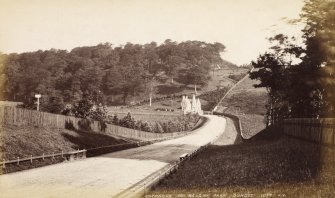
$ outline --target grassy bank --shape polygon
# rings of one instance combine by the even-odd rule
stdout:
[[[266,107],[268,96],[266,89],[262,88],[254,88],[253,84],[257,84],[260,82],[246,78],[230,92],[224,100],[219,104],[221,111],[234,115],[238,117],[241,123],[244,137],[247,138],[251,138],[266,127],[266,123],[264,117],[266,113]]]
[[[158,195],[187,195],[192,193],[205,195],[210,194],[215,196],[236,197],[236,195],[250,195],[253,197],[260,197],[270,193],[272,195],[267,197],[333,197],[335,194],[335,152],[334,148],[324,147],[311,143],[295,139],[291,139],[286,137],[282,137],[276,140],[267,140],[261,139],[237,145],[227,146],[211,146],[189,161],[188,161],[173,174],[164,180],[152,191],[146,195],[148,197]]]
[[[86,149],[103,146],[116,144],[127,143],[125,140],[119,139],[106,135],[89,132],[74,131],[63,129],[56,129],[37,127],[31,127],[27,126],[23,127],[13,126],[2,126],[0,129],[1,130],[0,143],[0,159],[10,160],[17,159],[17,157],[22,158],[33,156],[40,156],[44,153],[45,155],[54,153],[67,152],[79,149]],[[41,161],[43,160],[35,161],[32,165],[30,162],[22,163],[18,166],[15,164],[7,165],[5,169],[1,171],[6,173],[38,167],[61,162],[65,159],[57,158],[54,160],[49,160]]]
[[[22,158],[25,157],[35,156],[44,154],[51,154],[52,152],[71,151],[77,149],[84,149],[113,144],[125,143],[126,141],[109,136],[101,134],[86,132],[66,130],[67,129],[55,129],[35,127],[28,127],[6,126],[1,127],[1,139],[3,155],[4,159],[15,159],[18,157]]]

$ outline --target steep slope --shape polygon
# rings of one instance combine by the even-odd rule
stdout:
[[[266,112],[266,105],[268,98],[267,90],[264,88],[255,88],[253,85],[260,83],[256,80],[251,80],[248,76],[232,90],[221,103],[219,106],[219,111],[224,112],[235,115],[240,119],[242,126],[243,137],[248,139],[255,135],[266,127],[265,119],[264,119]]]

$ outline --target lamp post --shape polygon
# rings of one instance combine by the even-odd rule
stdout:
[[[35,94],[35,98],[37,98],[37,111],[39,111],[39,103],[40,103],[39,99],[41,98],[41,94]]]

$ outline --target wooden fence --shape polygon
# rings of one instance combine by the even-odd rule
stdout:
[[[77,150],[79,151],[75,151],[56,153],[57,154],[53,153],[48,155],[43,154],[42,156],[32,156],[25,158],[18,158],[14,160],[7,160],[7,162],[4,158],[3,160],[0,164],[4,169],[6,166],[6,164],[12,164],[14,163],[18,165],[22,162],[30,161],[31,164],[33,164],[33,161],[41,159],[44,160],[47,158],[55,159],[55,157],[61,157],[63,158],[71,161],[77,158],[86,158],[86,154],[87,150]]]
[[[190,133],[189,131],[185,132],[167,133],[154,133],[141,131],[113,125],[108,124],[104,124],[98,121],[95,121],[68,116],[61,115],[43,112],[14,107],[6,106],[2,106],[0,109],[0,125],[30,126],[42,127],[57,128],[62,128],[93,132],[100,133],[128,138],[143,140],[149,140],[167,138],[173,138],[182,136],[186,135]]]
[[[330,145],[335,145],[335,118],[323,118],[319,119],[301,118],[295,118],[293,119],[288,119],[284,120],[284,133],[287,135],[307,140],[323,144]]]

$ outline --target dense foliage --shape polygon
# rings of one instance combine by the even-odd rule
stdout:
[[[141,93],[151,94],[154,90],[153,82],[170,79],[171,83],[177,81],[186,85],[206,85],[209,78],[209,72],[213,65],[223,63],[219,53],[224,52],[225,46],[219,43],[212,44],[198,41],[174,42],[169,39],[159,46],[154,42],[142,45],[129,43],[123,46],[115,47],[108,43],[87,47],[77,47],[70,51],[53,49],[44,51],[29,52],[18,54],[0,54],[0,87],[3,91],[0,96],[2,100],[23,101],[27,107],[34,107],[34,93],[42,94],[40,109],[57,113],[63,109],[65,104],[80,105],[76,104],[86,96],[91,97],[93,104],[111,104],[117,97],[122,103],[126,103],[129,96],[135,96]]]
[[[260,56],[256,61],[252,63],[255,69],[251,74],[251,78],[262,80],[258,87],[265,87],[268,89],[270,98],[268,104],[267,111],[268,124],[275,123],[283,118],[296,117],[310,117],[314,118],[323,117],[335,117],[335,15],[335,0],[306,0],[301,16],[301,21],[307,23],[303,31],[304,47],[294,43],[296,38],[290,38],[282,34],[277,35],[269,39],[274,44],[268,52]]]
[[[127,115],[122,118],[118,118],[116,115],[111,117],[107,118],[107,123],[108,123],[128,128],[144,131],[148,132],[163,133],[175,132],[188,131],[192,129],[196,124],[200,118],[199,115],[195,114],[189,114],[180,116],[175,120],[174,121],[160,122],[151,123],[144,121],[140,120],[136,120],[132,117],[130,113],[127,114]]]

